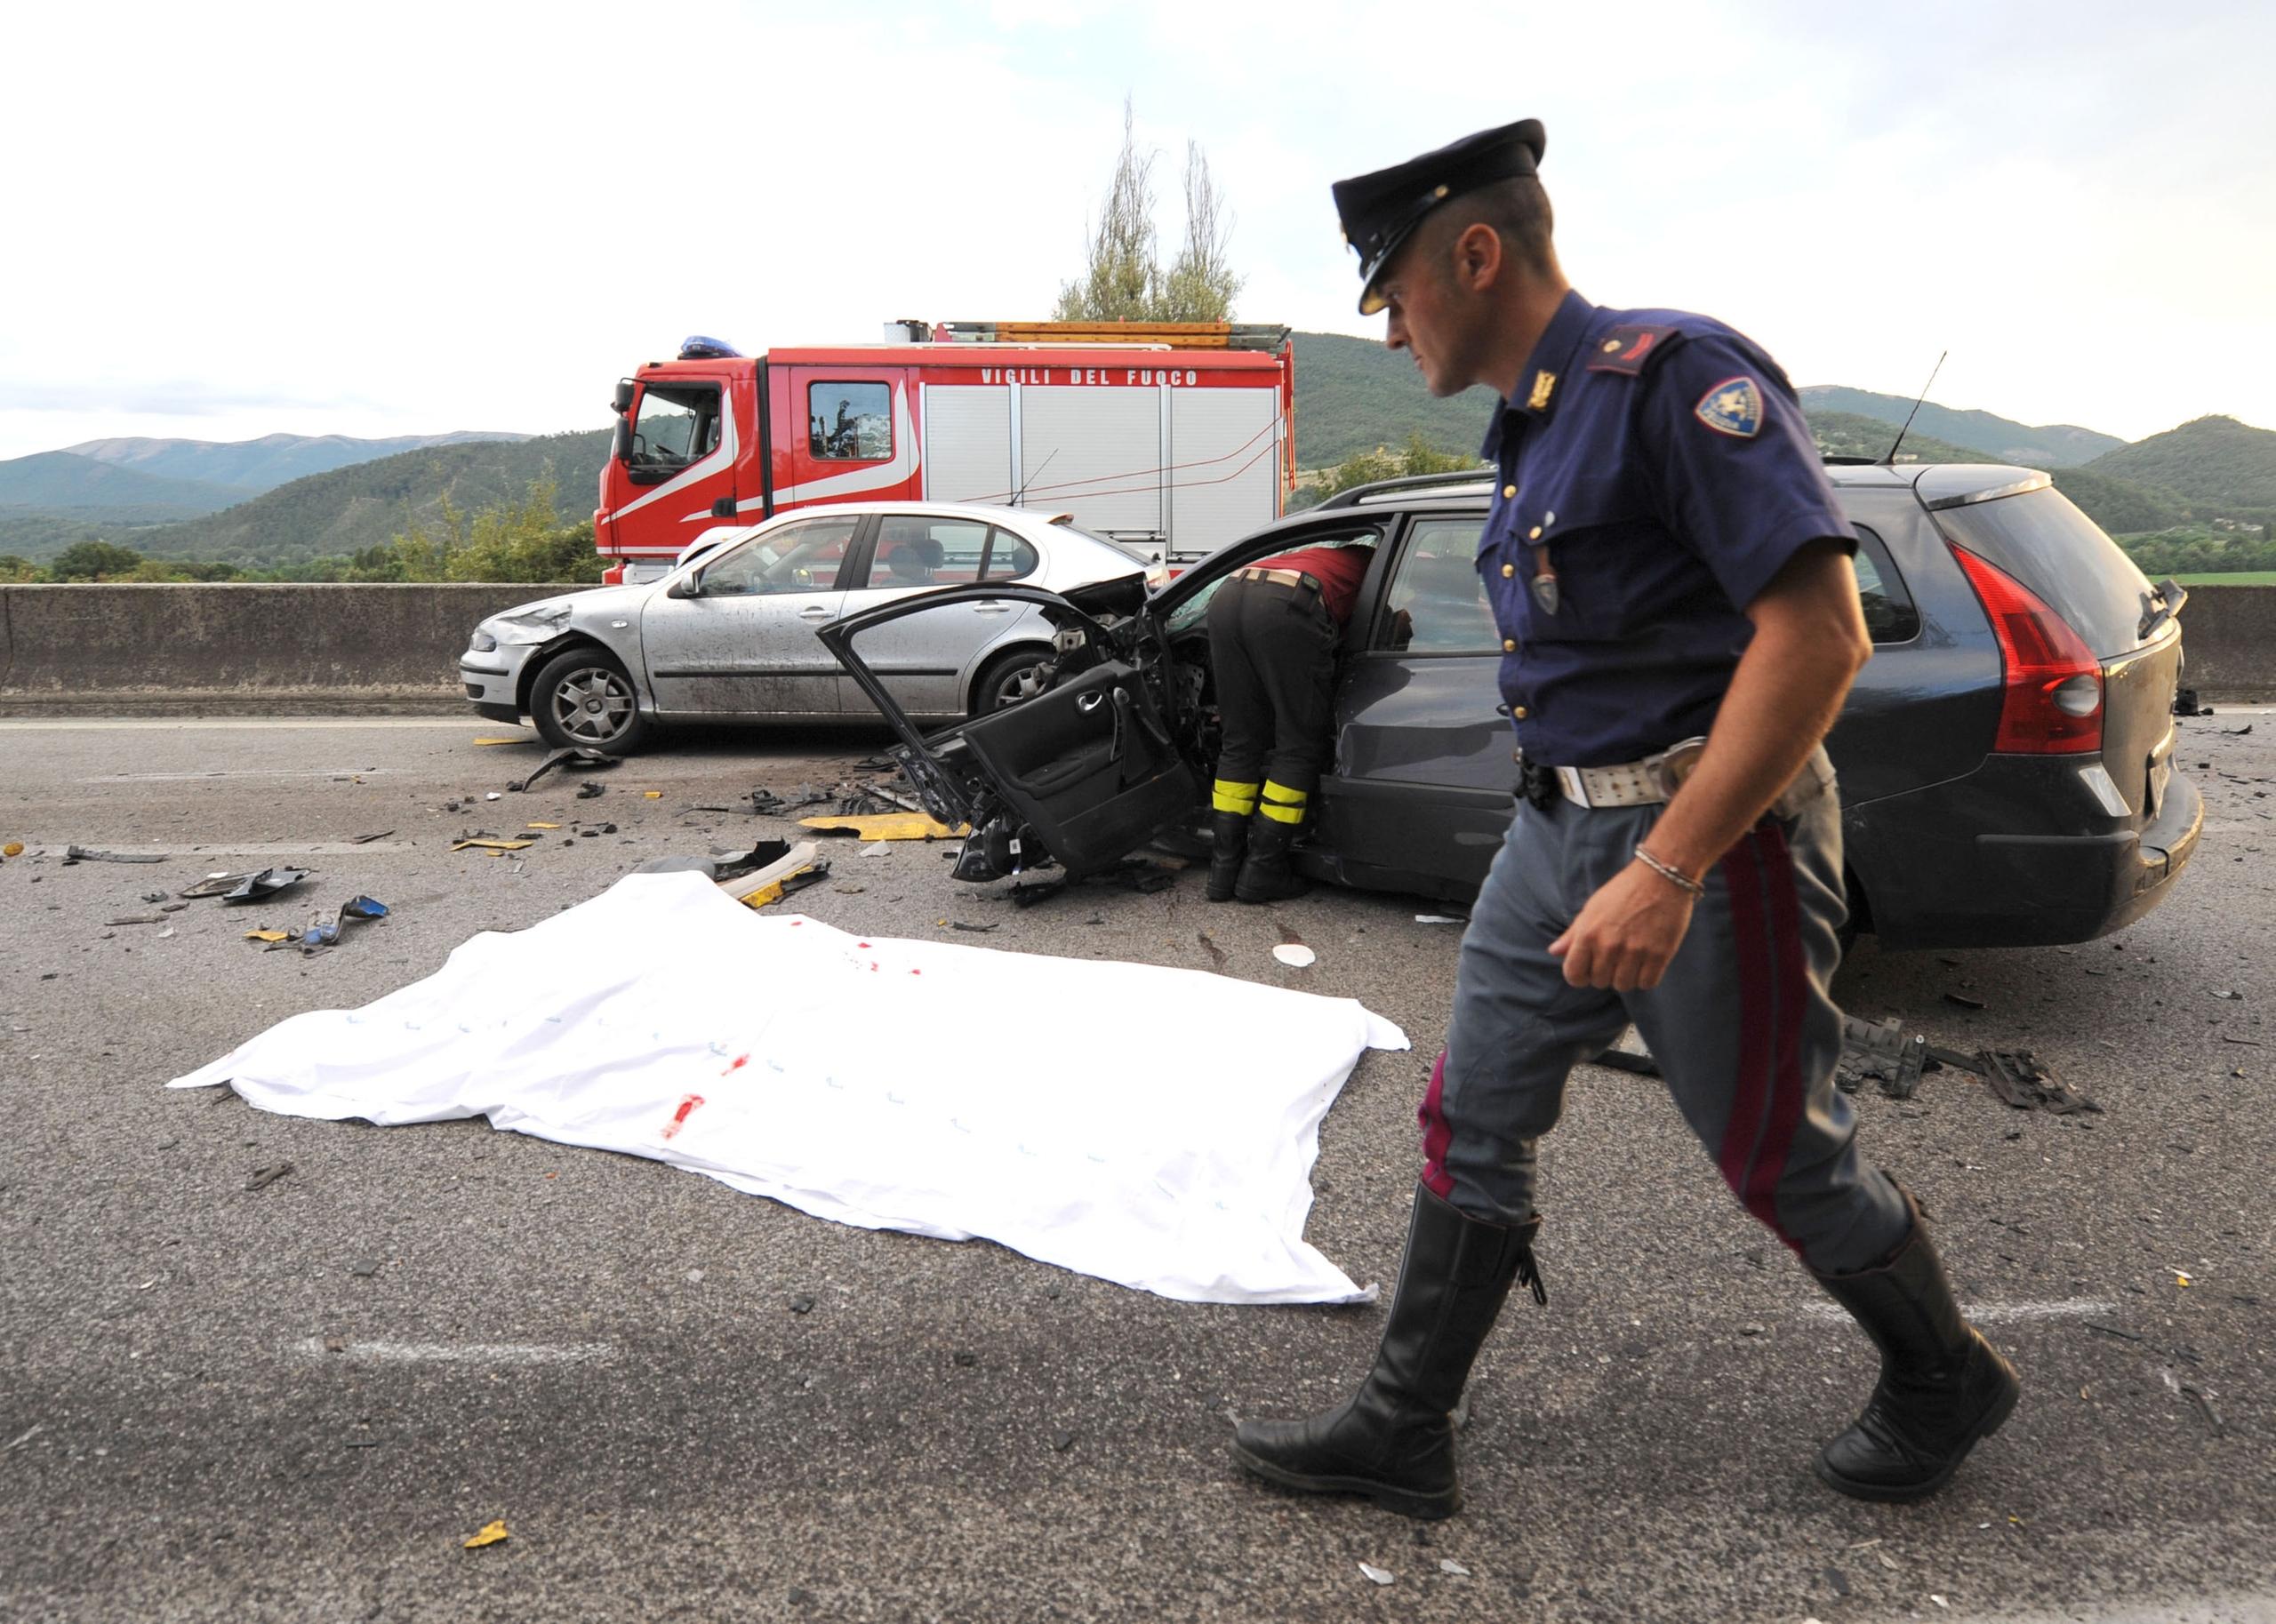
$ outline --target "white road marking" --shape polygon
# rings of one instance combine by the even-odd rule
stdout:
[[[346,1342],[336,1351],[328,1348],[325,1339],[311,1337],[293,1345],[296,1352],[313,1357],[381,1363],[445,1363],[485,1364],[526,1364],[567,1363],[613,1359],[615,1351],[612,1344],[450,1344],[365,1341]]]
[[[203,844],[124,844],[90,841],[77,843],[89,849],[106,851],[122,855],[183,858],[232,856],[269,857],[338,856],[413,850],[413,842],[383,840],[362,844],[348,842],[301,844],[282,843],[244,843]],[[28,854],[62,858],[68,842],[27,842]]]
[[[1989,1324],[2105,1316],[2117,1312],[2115,1303],[2102,1300],[2071,1299],[2063,1300],[1963,1305],[1963,1312],[1970,1321]],[[1834,1303],[1811,1303],[1802,1311],[1811,1318],[1831,1321],[1847,1320],[1847,1313]]]
[[[478,717],[382,715],[365,716],[253,716],[234,717],[196,716],[105,717],[0,717],[0,731],[46,732],[186,731],[289,731],[305,729],[454,729],[473,732],[489,727],[495,737],[506,735],[503,724],[485,724]],[[512,730],[523,732],[531,743],[539,736],[525,730]]]
[[[192,772],[123,773],[79,779],[76,782],[83,785],[147,782],[166,782],[272,778],[287,779],[360,779],[399,772],[402,769],[374,767],[335,767],[317,769],[246,769]]]

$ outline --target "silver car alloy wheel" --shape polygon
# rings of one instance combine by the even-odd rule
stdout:
[[[1040,657],[1030,662],[1014,666],[1004,671],[996,680],[990,700],[991,708],[1006,708],[1042,692],[1041,673],[1046,661]]]
[[[555,686],[551,700],[552,717],[562,732],[584,744],[598,746],[613,743],[624,732],[637,705],[627,679],[611,667],[597,664],[575,669]]]

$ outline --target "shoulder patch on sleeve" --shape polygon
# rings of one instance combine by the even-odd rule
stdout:
[[[1703,394],[1693,410],[1696,420],[1712,430],[1735,437],[1751,438],[1759,431],[1765,415],[1760,388],[1751,376],[1738,375],[1715,384]]]
[[[1662,355],[1680,342],[1684,335],[1678,326],[1635,324],[1615,326],[1593,344],[1585,371],[1639,376]]]

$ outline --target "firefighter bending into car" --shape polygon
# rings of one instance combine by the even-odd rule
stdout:
[[[1301,895],[1309,886],[1292,866],[1291,849],[1304,823],[1333,747],[1332,691],[1336,650],[1374,549],[1368,544],[1317,546],[1265,559],[1239,570],[1217,588],[1207,611],[1210,656],[1222,733],[1212,797],[1212,852],[1206,893],[1210,901],[1269,902]]]
[[[1305,1420],[1239,1422],[1232,1452],[1249,1472],[1301,1492],[1360,1493],[1414,1517],[1444,1517],[1461,1507],[1451,1414],[1514,1284],[1547,1300],[1535,1262],[1537,1140],[1558,1122],[1569,1073],[1637,1027],[1681,1114],[1739,1201],[1784,1244],[1879,1351],[1879,1378],[1860,1415],[1817,1452],[1817,1476],[1844,1495],[1910,1500],[1938,1490],[2018,1402],[2017,1373],[1964,1317],[1917,1201],[1858,1153],[1855,1110],[1833,1084],[1844,1021],[1830,994],[1844,910],[1840,806],[1823,740],[1870,649],[1850,561],[1855,544],[1785,375],[1759,347],[1719,322],[1677,310],[1603,310],[1573,290],[1559,268],[1536,167],[1546,142],[1540,122],[1526,119],[1333,188],[1347,237],[1361,255],[1362,314],[1388,311],[1387,344],[1408,350],[1436,396],[1487,384],[1501,396],[1483,453],[1496,468],[1476,568],[1503,639],[1499,691],[1513,728],[1521,799],[1464,931],[1445,1048],[1421,1105],[1422,1164],[1403,1260],[1373,1367],[1348,1403]],[[1809,1389],[1765,1398],[1764,1411],[1817,1409]]]

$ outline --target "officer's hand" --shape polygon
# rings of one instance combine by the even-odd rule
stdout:
[[[1547,948],[1551,954],[1563,958],[1567,984],[1627,991],[1656,987],[1680,945],[1691,917],[1693,898],[1639,862],[1632,862],[1590,897],[1573,925]]]

